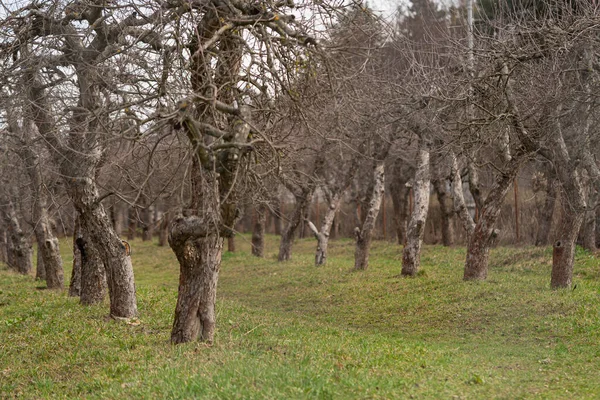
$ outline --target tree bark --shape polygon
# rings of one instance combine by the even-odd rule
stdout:
[[[107,284],[106,279],[105,267],[97,247],[92,241],[88,239],[86,232],[81,229],[80,233],[76,239],[75,243],[78,249],[81,260],[81,278],[80,303],[84,305],[91,305],[101,303],[105,297]]]
[[[171,342],[177,344],[199,339],[210,343],[214,341],[215,325],[216,321],[215,316],[216,291],[221,260],[223,243],[223,238],[212,235],[204,238],[190,239],[180,244],[170,238],[170,244],[177,257],[180,264],[180,277],[177,303],[174,322],[171,337]]]
[[[233,253],[236,251],[235,242],[235,235],[232,235],[227,238],[227,251]]]
[[[180,263],[180,275],[177,304],[170,342],[177,344],[199,339],[209,343],[213,343],[215,330],[215,312],[216,292],[223,247],[223,239],[214,223],[215,216],[220,214],[221,205],[219,196],[214,191],[219,182],[216,174],[200,167],[198,159],[194,159],[192,166],[192,202],[189,208],[196,215],[185,217],[178,215],[170,225],[169,244]],[[235,221],[225,221],[225,226],[232,226]]]
[[[585,213],[580,211],[576,212],[568,206],[564,207],[563,224],[560,237],[553,245],[553,259],[551,277],[551,288],[555,289],[562,288],[569,288],[572,283],[574,260],[576,245],[575,241],[584,218]]]
[[[132,318],[137,316],[137,307],[133,269],[130,256],[126,253],[126,249],[122,242],[115,234],[108,218],[101,205],[97,205],[86,212],[80,213],[82,231],[86,240],[83,248],[94,248],[100,256],[100,261],[105,266],[110,299],[110,315],[114,318]],[[90,266],[94,272],[96,278],[95,282],[99,279],[98,266],[94,258],[94,250],[89,254]],[[84,255],[82,253],[82,293],[84,288],[85,275],[87,271]],[[99,287],[99,283],[94,283],[94,288]]]
[[[398,244],[403,245],[406,243],[406,239],[407,223],[410,212],[410,205],[408,200],[410,189],[407,185],[414,173],[409,165],[401,159],[399,157],[395,162],[393,170],[392,180],[390,184],[391,197],[393,205],[394,215],[393,219],[397,235]]]
[[[4,226],[0,225],[0,262],[2,262],[6,263],[7,261],[7,235],[6,230]]]
[[[556,200],[559,193],[557,189],[558,187],[558,182],[553,177],[552,179],[548,179],[544,207],[539,210],[539,216],[538,229],[535,244],[537,246],[545,246],[549,244],[549,239]]]
[[[274,232],[277,236],[282,234],[282,211],[281,202],[278,197],[274,203],[272,213],[274,224]]]
[[[449,170],[446,158],[440,154],[440,149],[438,148],[432,153],[433,177],[432,183],[439,203],[441,216],[441,222],[442,244],[445,246],[452,246],[454,243],[454,230],[452,218],[454,215],[454,210],[452,202],[452,198],[448,195],[447,184],[450,173],[446,171]]]
[[[373,168],[373,183],[372,190],[369,194],[368,208],[361,228],[355,227],[355,234],[356,241],[355,250],[355,261],[354,270],[366,270],[368,266],[370,246],[372,240],[372,236],[384,193],[385,187],[384,161],[380,160],[375,160]]]
[[[33,268],[33,251],[30,243],[22,229],[12,200],[3,199],[4,206],[1,211],[4,220],[4,224],[7,228],[7,265],[12,269],[21,274],[26,275],[30,274]]]
[[[62,260],[59,249],[59,244],[58,240],[51,230],[49,221],[47,217],[45,207],[38,211],[39,213],[35,229],[35,233],[38,243],[38,252],[41,256],[41,263],[45,273],[45,278],[48,289],[55,289],[62,290],[64,287],[64,276]]]
[[[142,212],[142,241],[151,241],[153,237],[154,226],[153,219],[153,214],[151,206],[145,206]]]
[[[423,136],[420,140],[416,166],[416,170],[413,188],[414,198],[414,205],[408,229],[407,238],[407,243],[403,250],[402,265],[401,274],[405,276],[416,276],[420,265],[420,255],[421,249],[429,207],[430,193],[430,144]]]
[[[267,209],[264,204],[260,204],[255,210],[255,214],[253,218],[252,245],[252,254],[257,257],[264,257],[264,243],[265,225],[267,213]]]
[[[58,240],[52,230],[50,218],[48,214],[48,204],[39,152],[34,145],[31,129],[31,124],[29,120],[24,125],[23,129],[9,116],[9,123],[14,132],[21,131],[21,137],[17,153],[24,165],[31,184],[33,199],[32,225],[38,246],[38,259],[36,271],[36,278],[46,280],[48,289],[64,289],[64,275]]]
[[[583,237],[583,248],[590,252],[594,252],[597,250],[596,245],[596,216],[597,194],[594,188],[590,183],[588,188],[589,192],[587,198],[587,210],[584,215],[584,221],[582,225]]]
[[[496,234],[495,227],[496,222],[500,214],[503,202],[518,172],[519,166],[518,160],[515,156],[509,163],[505,171],[501,173],[496,181],[494,186],[486,198],[480,211],[478,219],[468,244],[466,261],[464,271],[464,280],[486,280],[488,272],[489,250],[493,239]]]
[[[278,261],[288,261],[291,257],[292,247],[295,235],[298,228],[304,221],[306,215],[311,202],[312,196],[314,189],[312,186],[303,187],[300,193],[296,197],[296,203],[293,211],[286,228],[281,237],[279,252],[278,257]]]
[[[112,218],[114,231],[120,237],[123,232],[124,212],[123,214],[124,205],[120,201],[116,201],[113,205],[111,209]]]
[[[81,253],[77,244],[77,239],[82,237],[81,227],[80,224],[79,217],[75,217],[74,221],[73,238],[72,242],[73,256],[73,262],[72,271],[69,289],[69,296],[74,297],[79,297],[81,293],[81,280],[82,260]]]
[[[136,236],[137,226],[137,214],[136,209],[134,206],[130,206],[128,210],[128,224],[127,241],[131,241],[135,240]]]
[[[586,207],[584,191],[580,181],[579,173],[575,168],[577,167],[570,168],[566,165],[558,164],[557,170],[559,179],[561,180],[563,192],[563,215],[559,238],[554,245],[555,256],[553,258],[553,262],[551,276],[551,288],[555,289],[560,288],[567,288],[571,286],[573,273],[574,259],[577,236],[585,217]]]
[[[46,278],[46,273],[43,260],[42,253],[40,250],[43,245],[43,241],[39,238],[37,234],[36,235],[36,240],[38,248],[37,254],[36,257],[36,275],[35,279],[38,280],[45,280]]]
[[[166,246],[168,243],[168,236],[170,221],[169,213],[166,211],[163,215],[161,223],[159,227],[159,231],[158,246]]]
[[[450,155],[451,159],[451,173],[450,177],[452,185],[452,194],[454,211],[460,220],[466,233],[467,244],[468,243],[472,234],[473,234],[475,227],[475,222],[471,216],[466,205],[462,183],[462,179],[458,165],[458,161],[453,151]]]
[[[326,264],[328,245],[331,230],[334,222],[335,216],[340,206],[344,191],[338,191],[332,193],[327,210],[324,216],[320,232],[312,222],[308,221],[308,225],[317,240],[317,247],[315,255],[315,264],[317,266]]]

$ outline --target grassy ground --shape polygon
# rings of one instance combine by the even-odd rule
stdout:
[[[401,249],[385,242],[374,243],[368,272],[352,272],[353,242],[344,240],[333,243],[327,267],[313,267],[314,240],[298,241],[292,261],[280,265],[275,259],[276,237],[269,237],[267,259],[258,260],[250,256],[248,238],[238,238],[239,253],[225,254],[219,290],[217,339],[212,348],[199,343],[171,346],[168,341],[176,297],[178,268],[170,249],[136,241],[132,244],[141,324],[128,325],[106,319],[107,305],[83,307],[72,297],[39,289],[40,283],[4,270],[0,271],[0,398],[125,398],[282,399],[295,398],[348,399],[429,398],[433,399],[600,398],[600,271],[596,257],[582,252],[578,253],[574,291],[549,291],[550,249],[504,248],[493,251],[489,280],[480,284],[462,282],[463,248],[425,247],[421,273],[417,279],[399,278]],[[66,265],[70,265],[68,242],[63,243]]]

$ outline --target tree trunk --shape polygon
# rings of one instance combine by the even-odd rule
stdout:
[[[486,280],[488,271],[489,251],[492,240],[496,234],[495,227],[496,222],[500,214],[503,202],[518,172],[519,167],[518,160],[513,158],[507,167],[507,171],[501,174],[496,181],[494,186],[486,198],[480,211],[478,219],[468,244],[466,261],[464,271],[464,280]]]
[[[369,194],[368,209],[361,228],[355,227],[355,234],[356,242],[355,251],[355,270],[366,270],[368,266],[370,246],[372,240],[372,236],[384,193],[385,185],[384,162],[378,160],[374,162],[373,173],[373,183],[372,190]]]
[[[475,228],[475,222],[469,212],[465,202],[461,176],[456,156],[453,152],[450,154],[451,160],[451,172],[450,177],[452,185],[452,195],[454,211],[460,220],[466,233],[466,241],[468,243]]]
[[[38,254],[41,258],[41,266],[44,271],[47,288],[62,290],[64,287],[64,275],[62,259],[60,253],[58,240],[52,230],[50,220],[48,216],[46,196],[43,190],[40,171],[30,171],[30,175],[33,185],[37,188],[36,199],[34,203],[34,210],[33,214],[34,220],[34,230],[38,245]]]
[[[282,233],[282,212],[281,201],[277,198],[273,206],[272,214],[274,223],[274,231],[276,235],[281,235]]]
[[[3,225],[2,227],[0,224],[0,262],[8,263],[7,262],[7,235],[6,230]]]
[[[317,240],[317,247],[315,255],[315,264],[317,266],[326,264],[328,244],[332,228],[335,218],[340,206],[344,191],[338,191],[330,195],[328,208],[324,216],[320,232],[312,222],[308,221],[308,225]]]
[[[111,209],[113,225],[114,230],[117,236],[121,236],[123,232],[124,213],[123,212],[124,205],[120,201],[116,201]]]
[[[227,238],[227,251],[233,253],[236,251],[235,244],[235,235],[232,235]]]
[[[549,237],[551,229],[555,206],[558,193],[557,186],[558,188],[558,182],[554,179],[548,179],[547,188],[544,207],[539,210],[539,216],[538,229],[535,244],[537,246],[544,246],[549,244]]]
[[[398,158],[395,162],[393,170],[392,180],[390,184],[391,197],[393,205],[394,215],[393,219],[397,235],[398,244],[403,245],[406,243],[406,234],[408,217],[410,213],[409,196],[410,189],[407,185],[413,174],[412,168],[405,162],[402,159]]]
[[[582,226],[583,234],[583,247],[590,252],[594,252],[597,250],[596,245],[596,216],[597,194],[594,189],[590,184],[587,205],[587,210],[584,215],[584,221]]]
[[[97,205],[88,211],[80,213],[81,226],[87,246],[96,248],[106,269],[107,278],[110,300],[110,315],[115,318],[132,318],[137,316],[137,307],[133,269],[131,260],[122,242],[113,231],[110,222],[101,205]],[[84,287],[84,274],[86,273],[85,262],[82,263],[82,291]],[[82,253],[82,262],[85,256]],[[96,264],[95,268],[100,268]]]
[[[436,148],[433,152],[431,158],[431,162],[433,170],[433,178],[432,183],[440,206],[441,222],[442,244],[445,246],[452,246],[454,243],[454,227],[453,223],[454,209],[452,199],[448,192],[448,184],[452,169],[452,158],[441,154],[443,143],[436,141]]]
[[[132,241],[136,238],[137,224],[137,214],[136,209],[134,206],[130,206],[128,210],[128,228],[127,239],[128,241]]]
[[[39,238],[37,234],[36,235],[36,240],[38,247],[36,259],[36,280],[45,280],[46,278],[46,272],[44,266],[43,260],[42,253],[40,250],[43,245],[43,240]]]
[[[252,234],[252,254],[257,257],[264,257],[264,236],[265,230],[266,212],[267,210],[265,204],[260,204],[255,210],[254,220]]]
[[[175,318],[171,335],[171,342],[177,344],[199,339],[210,343],[214,341],[215,325],[215,305],[217,284],[223,245],[223,238],[216,236],[210,236],[193,240],[188,240],[180,245],[170,240],[170,244],[177,257],[180,264],[180,276],[177,305],[175,312]]]
[[[146,206],[142,212],[142,241],[151,241],[153,237],[154,226],[153,221],[153,214],[151,206]]]
[[[330,239],[337,239],[339,236],[340,225],[339,220],[339,207],[338,210],[335,215],[332,223],[332,227],[330,231]]]
[[[432,182],[440,206],[441,216],[441,220],[442,244],[445,246],[452,246],[454,243],[454,230],[452,218],[454,214],[453,206],[446,190],[446,179],[436,179]]]
[[[220,198],[214,189],[219,182],[216,174],[202,168],[199,161],[195,157],[192,164],[192,200],[189,208],[195,215],[185,217],[177,216],[170,226],[169,243],[180,264],[180,276],[177,302],[173,327],[171,334],[171,342],[177,344],[199,339],[209,343],[213,343],[215,330],[215,312],[216,292],[224,239],[215,226],[214,222],[215,216],[222,216]],[[234,221],[224,221],[225,226],[233,226]]]
[[[38,260],[36,272],[36,278],[45,279],[47,284],[47,289],[63,289],[64,285],[64,275],[62,261],[59,249],[59,242],[52,230],[50,219],[48,215],[47,196],[44,186],[44,179],[38,155],[35,150],[32,143],[31,133],[28,129],[23,132],[24,142],[18,153],[26,168],[33,192],[34,199],[33,206],[33,228],[38,245]]]
[[[421,138],[417,157],[415,177],[413,186],[414,200],[414,204],[407,235],[407,243],[403,250],[402,265],[401,274],[405,276],[416,276],[420,265],[420,255],[429,207],[430,193],[430,168],[429,164],[430,154],[429,143],[425,138]]]
[[[59,243],[57,238],[52,232],[44,209],[36,222],[35,232],[38,243],[38,252],[41,256],[42,267],[45,271],[45,278],[48,289],[57,289],[62,290],[64,286],[64,276],[62,260],[59,249]]]
[[[481,191],[479,179],[479,172],[475,163],[475,153],[471,152],[467,161],[467,165],[469,184],[469,190],[475,202],[476,208],[481,211],[483,207],[484,200]]]
[[[574,167],[570,168],[563,164],[558,164],[557,170],[561,181],[563,190],[562,195],[563,215],[559,238],[555,243],[551,276],[551,286],[553,289],[562,288],[567,288],[571,286],[572,280],[576,243],[575,243],[586,213],[586,207],[584,191],[580,181],[579,172]]]
[[[581,211],[576,212],[567,205],[564,207],[563,222],[560,238],[554,243],[553,250],[553,262],[551,276],[551,288],[555,289],[562,288],[569,288],[572,283],[574,260],[576,245],[575,241],[578,233],[583,221],[585,213]]]
[[[165,212],[163,215],[161,223],[159,227],[159,231],[158,246],[166,246],[168,243],[168,235],[170,222],[169,213]]]
[[[75,207],[79,214],[79,220],[84,242],[77,244],[81,251],[82,245],[85,252],[82,256],[82,278],[81,291],[88,287],[96,289],[100,287],[101,268],[99,264],[103,264],[105,268],[110,300],[110,316],[117,319],[129,319],[137,316],[137,307],[133,269],[130,258],[125,246],[119,237],[114,232],[110,219],[106,213],[102,204],[97,202],[98,194],[94,180],[78,178],[71,181],[67,180],[68,190]],[[89,271],[90,285],[83,283]],[[100,257],[100,261],[95,261],[95,250]],[[90,261],[89,268],[85,265],[85,260]],[[100,296],[92,295],[92,302]],[[89,250],[92,246],[94,250]]]
[[[99,253],[99,251],[81,226],[79,216],[76,220],[75,229],[73,240],[73,250],[74,254],[73,267],[73,273],[70,286],[69,296],[80,296],[80,303],[84,305],[89,305],[101,303],[105,297],[107,285],[105,267]]]
[[[278,261],[288,261],[291,257],[292,247],[297,228],[304,222],[304,218],[310,205],[314,188],[310,187],[304,187],[300,195],[296,196],[296,203],[293,211],[286,228],[281,237],[279,252],[278,257]]]
[[[12,200],[3,199],[4,206],[2,210],[2,215],[4,220],[4,224],[7,228],[7,265],[12,269],[22,274],[26,275],[30,274],[33,268],[33,251],[30,243],[22,229]]]
[[[107,272],[110,300],[110,316],[117,318],[129,318],[137,316],[137,309],[133,271],[131,260],[125,251],[125,247],[114,231],[109,217],[100,201],[96,180],[96,176],[102,161],[103,147],[99,145],[98,136],[107,124],[107,120],[96,114],[99,104],[97,81],[97,71],[92,64],[77,61],[73,66],[77,76],[79,91],[78,106],[71,113],[69,130],[66,143],[57,135],[56,122],[51,115],[44,86],[32,76],[28,91],[31,115],[55,160],[63,177],[69,195],[79,215],[82,231],[86,234],[86,238],[96,246]]]
[[[76,240],[76,245],[78,248],[81,260],[81,279],[80,302],[84,305],[89,305],[101,303],[105,297],[107,284],[106,279],[105,267],[100,256],[98,248],[88,237],[89,237],[82,228]]]
[[[74,297],[79,297],[81,292],[81,278],[82,262],[81,253],[77,244],[77,239],[82,237],[81,227],[80,225],[79,216],[74,219],[73,239],[72,243],[73,253],[73,264],[71,277],[69,289],[69,296]]]

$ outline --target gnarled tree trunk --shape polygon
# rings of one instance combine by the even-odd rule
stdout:
[[[40,209],[36,216],[37,222],[35,228],[35,233],[38,244],[38,251],[41,256],[42,267],[45,272],[45,278],[48,289],[63,289],[64,285],[64,276],[62,260],[60,255],[58,239],[52,232],[45,209]]]
[[[255,210],[253,225],[252,238],[252,254],[257,257],[264,257],[264,243],[265,225],[267,213],[267,208],[265,204],[260,204]]]
[[[475,228],[475,223],[468,210],[464,197],[464,193],[462,183],[462,179],[458,165],[458,161],[454,152],[450,152],[451,170],[450,178],[452,186],[452,196],[454,212],[455,212],[461,222],[466,233],[467,243],[468,243]]]
[[[37,234],[36,235],[36,240],[38,247],[38,249],[36,257],[36,274],[35,279],[38,280],[45,280],[46,278],[46,273],[43,260],[42,254],[40,250],[43,245],[43,241],[39,238]]]
[[[128,222],[127,239],[128,241],[132,241],[136,238],[137,228],[137,219],[138,221],[136,209],[133,205],[128,208]]]
[[[151,206],[148,205],[143,208],[142,214],[142,241],[151,241],[153,237],[154,230],[153,215],[153,210]]]
[[[130,256],[122,242],[114,232],[109,219],[101,205],[97,204],[84,212],[80,211],[81,227],[87,242],[87,246],[93,246],[100,256],[101,261],[105,266],[110,299],[110,315],[115,318],[132,318],[137,316],[137,307],[133,269]],[[84,281],[87,270],[83,253],[82,255],[82,291],[84,287]],[[98,267],[94,266],[96,272]]]
[[[445,246],[452,246],[454,243],[454,230],[452,218],[454,215],[454,209],[452,199],[448,194],[447,184],[450,173],[451,167],[447,162],[452,161],[440,154],[441,148],[440,144],[432,154],[433,178],[432,183],[440,206],[441,220],[442,244]]]
[[[372,235],[380,208],[385,188],[385,184],[384,161],[380,160],[375,160],[373,168],[373,183],[372,190],[369,194],[368,208],[361,228],[357,227],[355,229],[356,246],[355,247],[355,261],[354,270],[366,270],[368,266],[370,246],[372,239]]]
[[[7,261],[7,235],[6,230],[4,226],[0,225],[0,262],[2,262],[6,263]]]
[[[548,179],[544,206],[539,211],[538,229],[535,244],[537,246],[544,246],[549,244],[549,237],[551,229],[556,200],[559,193],[558,189],[558,182],[553,178]]]
[[[295,196],[296,200],[295,206],[286,228],[281,237],[279,252],[278,257],[278,261],[288,261],[291,257],[292,247],[296,232],[298,228],[305,220],[311,201],[314,189],[312,185],[303,188],[299,194]]]
[[[495,225],[501,210],[502,205],[507,194],[518,172],[519,167],[518,158],[513,158],[504,172],[500,174],[494,186],[486,198],[480,211],[478,219],[468,244],[466,261],[464,271],[464,280],[486,280],[488,272],[489,252],[492,240],[495,234]]]
[[[558,239],[554,244],[554,252],[551,276],[551,286],[553,289],[570,287],[572,282],[574,259],[576,244],[576,240],[585,216],[586,203],[583,188],[581,184],[579,171],[574,167],[569,168],[567,164],[558,163],[557,166],[558,177],[562,185],[562,204],[563,212],[562,225]]]
[[[4,220],[4,224],[7,228],[7,264],[10,268],[19,273],[25,275],[30,274],[33,268],[33,253],[31,244],[23,231],[12,200],[2,199],[3,206],[1,212]]]
[[[406,243],[406,239],[407,223],[410,212],[409,196],[411,188],[406,185],[414,175],[414,171],[412,167],[400,158],[398,158],[395,162],[393,169],[392,179],[390,185],[390,189],[393,206],[394,214],[393,218],[397,235],[398,244],[403,245]]]
[[[273,202],[272,214],[274,225],[274,233],[277,235],[281,235],[283,230],[282,225],[282,211],[281,202],[279,198],[276,198],[274,204]]]
[[[113,229],[111,221],[100,201],[96,180],[96,175],[102,159],[102,146],[98,146],[98,135],[104,128],[100,117],[94,112],[101,103],[98,96],[97,73],[93,66],[83,62],[75,62],[74,67],[78,81],[79,95],[78,106],[72,110],[67,145],[56,135],[54,119],[51,115],[43,84],[32,77],[29,87],[30,113],[55,160],[59,167],[72,202],[79,215],[81,227],[86,236],[97,248],[107,273],[110,299],[110,316],[117,318],[131,318],[137,316],[137,308],[133,270],[130,257],[125,251],[125,247]]]
[[[551,276],[551,286],[553,289],[562,288],[570,288],[572,281],[577,234],[583,222],[585,213],[580,211],[578,213],[567,205],[564,207],[563,222],[560,232],[561,232],[560,238],[553,244],[553,260]]]
[[[77,232],[74,243],[77,248],[77,254],[80,264],[80,303],[84,305],[90,305],[102,302],[106,294],[107,283],[106,278],[105,267],[97,247],[92,240],[89,239],[89,236],[81,225]]]
[[[402,265],[401,274],[407,276],[416,276],[420,265],[420,255],[421,249],[429,207],[430,193],[430,144],[426,138],[421,137],[417,157],[415,177],[413,187],[414,199],[414,205],[407,233],[407,243],[403,250]]]
[[[123,232],[124,212],[124,206],[122,202],[116,201],[113,205],[111,209],[111,217],[113,224],[113,228],[117,236],[121,236]]]
[[[22,129],[9,111],[8,122],[14,132],[20,132],[20,141],[16,152],[23,163],[30,181],[33,195],[32,214],[32,225],[38,245],[38,259],[36,271],[36,278],[46,280],[48,289],[62,289],[64,284],[62,260],[60,255],[58,241],[52,230],[50,219],[48,214],[47,195],[44,185],[44,178],[38,149],[34,145],[31,120],[24,120]]]
[[[22,230],[18,215],[13,203],[7,195],[0,198],[0,213],[6,234],[6,264],[11,269],[22,274],[29,274],[33,267],[32,258],[33,254],[31,246]]]
[[[170,216],[169,212],[165,212],[163,215],[159,228],[158,246],[166,246],[168,242],[168,236],[170,221]]]
[[[77,239],[82,237],[81,226],[77,215],[74,219],[73,236],[72,241],[73,257],[73,261],[71,278],[69,288],[69,296],[74,297],[79,297],[81,292],[81,280],[82,260],[81,253],[77,244]]]
[[[597,250],[596,245],[596,210],[598,195],[591,182],[588,187],[587,206],[587,210],[584,215],[584,220],[582,226],[583,242],[582,244],[585,249],[591,252],[595,252]]]
[[[168,242],[175,253],[180,264],[180,276],[176,309],[171,338],[171,343],[183,343],[198,339],[211,343],[214,339],[215,328],[216,324],[215,312],[216,292],[222,253],[223,238],[213,234],[207,237],[182,239],[173,234],[173,230]]]
[[[330,199],[328,208],[323,219],[320,232],[312,222],[308,222],[309,227],[317,240],[317,247],[315,255],[315,265],[322,265],[326,264],[328,244],[331,230],[336,214],[339,209],[344,192],[339,191],[332,194]]]
[[[236,251],[235,240],[235,235],[233,234],[227,238],[227,251],[233,253]]]

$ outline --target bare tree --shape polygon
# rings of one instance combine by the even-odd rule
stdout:
[[[131,261],[118,237],[102,204],[96,181],[98,170],[102,163],[106,140],[110,135],[111,100],[109,90],[120,86],[116,83],[117,68],[112,62],[119,59],[119,39],[133,32],[126,30],[148,20],[141,18],[122,18],[107,10],[104,4],[80,3],[68,6],[50,2],[44,5],[30,4],[14,12],[3,21],[3,28],[15,39],[4,46],[5,54],[16,54],[14,67],[8,78],[13,81],[14,87],[19,86],[25,102],[24,111],[34,122],[59,169],[70,197],[80,216],[82,229],[90,235],[90,242],[97,246],[108,274],[112,316],[119,318],[130,318],[138,315]],[[54,103],[48,97],[62,101],[62,105]],[[57,49],[50,53],[44,49]]]

